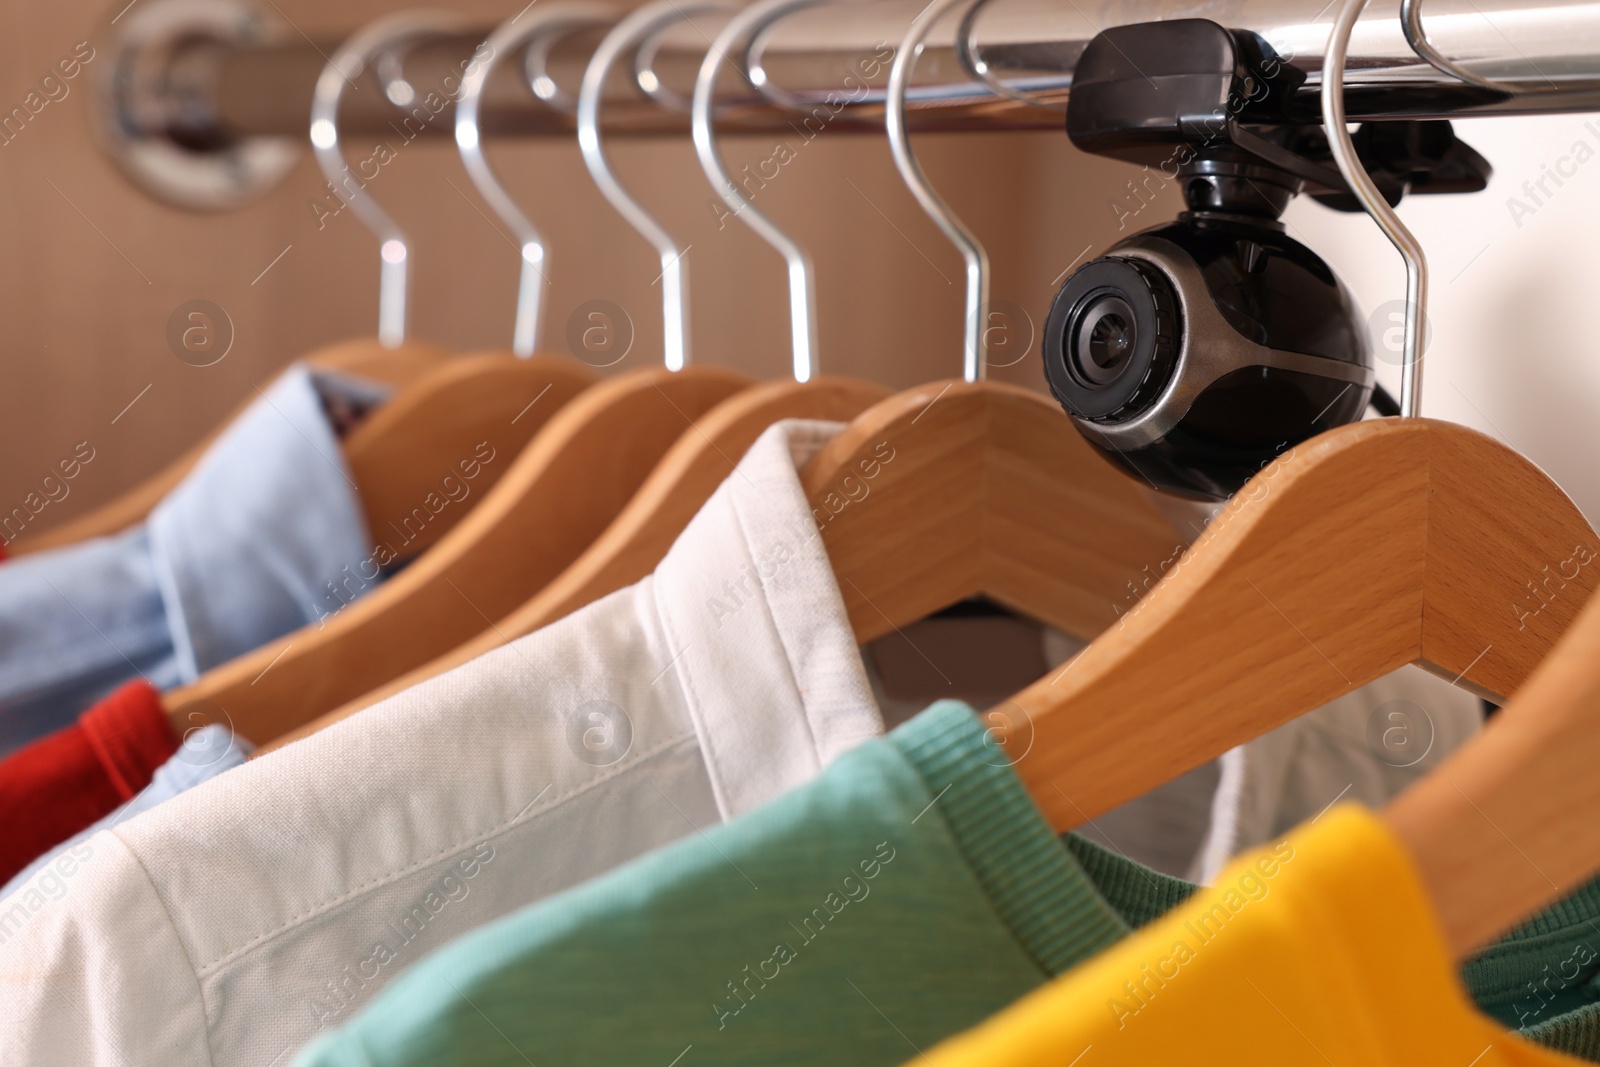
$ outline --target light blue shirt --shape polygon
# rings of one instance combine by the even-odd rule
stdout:
[[[358,496],[325,405],[347,401],[369,407],[387,396],[387,386],[296,365],[283,374],[223,432],[185,479],[153,509],[146,522],[113,536],[20,557],[0,565],[0,755],[71,723],[89,705],[124,681],[141,675],[159,690],[187,684],[206,670],[335,611],[351,596],[348,579],[373,551]]]
[[[221,724],[211,724],[189,732],[174,755],[155,772],[149,785],[132,799],[105,817],[35,860],[0,888],[0,901],[21,887],[37,872],[54,861],[56,857],[91,837],[100,830],[113,827],[245,762],[254,746]]]

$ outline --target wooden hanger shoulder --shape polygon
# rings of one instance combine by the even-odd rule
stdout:
[[[1148,595],[1064,669],[1042,679],[994,711],[1025,744],[1016,750],[1018,771],[1054,826],[1067,829],[1410,661],[1499,699],[1517,687],[1558,639],[1600,576],[1600,568],[1575,562],[1596,547],[1595,534],[1566,495],[1525,458],[1473,430],[1429,419],[1382,419],[1346,425],[1299,446],[1262,471],[1225,506],[1202,537]],[[1543,599],[1531,599],[1531,589],[1553,572],[1562,576]]]
[[[347,704],[266,746],[266,751],[319,730],[378,701],[453,668],[522,635],[533,632],[610,593],[637,582],[653,570],[695,514],[767,427],[787,417],[846,421],[887,395],[883,387],[851,379],[821,377],[804,384],[782,381],[753,386],[722,401],[683,432],[604,533],[553,581],[494,627],[444,655]]]
[[[863,644],[966,598],[981,595],[1087,641],[1110,625],[1140,569],[1182,552],[1177,536],[1143,489],[1118,472],[1081,439],[1060,407],[1039,394],[1000,383],[943,382],[896,394],[863,413],[821,451],[803,471],[803,486],[823,522],[823,535],[857,639]]]
[[[742,374],[696,366],[680,372],[642,371],[601,382],[555,412],[521,454],[500,458],[510,465],[493,489],[429,551],[391,579],[322,620],[207,673],[198,683],[166,695],[164,703],[174,722],[188,725],[193,717],[228,723],[251,740],[269,741],[490,628],[569,564],[607,525],[690,421],[749,382]],[[539,404],[524,417],[539,417]]]
[[[102,536],[109,536],[144,520],[159,501],[176,487],[225,428],[256,398],[253,393],[220,425],[162,469],[106,503],[74,519],[35,535],[26,535],[6,547],[9,554],[18,555],[64,546]],[[447,350],[437,345],[410,341],[395,349],[385,349],[374,339],[356,339],[318,349],[303,358],[317,366],[404,387],[439,366],[448,356]]]
[[[349,436],[343,449],[363,506],[367,527],[379,541],[394,543],[396,560],[411,560],[433,544],[470,510],[457,504],[473,494],[480,499],[508,468],[508,463],[483,462],[484,456],[515,456],[550,415],[596,381],[595,373],[577,360],[542,355],[524,359],[507,352],[457,357],[408,388],[366,418]]]
[[[1411,855],[1433,902],[1445,939],[1458,958],[1464,958],[1553,900],[1570,893],[1600,871],[1600,778],[1594,774],[1600,753],[1600,599],[1594,596],[1557,646],[1483,732],[1389,804],[1382,814]],[[1596,567],[1591,541],[1584,570]],[[1562,592],[1579,593],[1571,583]]]

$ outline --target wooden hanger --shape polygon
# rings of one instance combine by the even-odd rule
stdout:
[[[308,735],[400,691],[460,665],[515,638],[531,633],[610,593],[639,581],[653,570],[682,531],[761,433],[774,422],[790,418],[841,420],[851,418],[888,393],[883,387],[855,380],[823,377],[804,384],[784,380],[753,386],[721,402],[684,431],[606,530],[554,580],[493,627],[436,659],[261,747],[262,753]]]
[[[392,546],[393,562],[414,559],[463,518],[511,466],[510,461],[563,405],[596,382],[596,375],[584,364],[569,358],[538,356],[524,359],[504,352],[461,356],[450,361],[373,412],[353,431],[343,447],[373,541]]]
[[[1600,577],[1600,566],[1588,564],[1600,542],[1571,501],[1550,479],[1517,453],[1468,428],[1426,419],[1380,419],[1342,426],[1295,448],[1248,482],[1193,546],[1145,597],[1071,662],[989,713],[1031,742],[1015,755],[1018,772],[1055,828],[1067,830],[1289,720],[1411,662],[1498,701],[1521,685],[1567,627]],[[876,525],[871,497],[856,513],[841,513],[839,534],[862,542]],[[845,587],[863,580],[847,569],[857,558],[830,548]],[[882,548],[879,569],[900,557]],[[887,505],[891,485],[874,495]]]
[[[492,490],[426,554],[380,586],[326,618],[211,671],[194,684],[166,695],[163,702],[173,722],[187,728],[195,718],[227,723],[248,738],[273,739],[485,631],[567,567],[621,509],[686,425],[749,382],[742,374],[707,367],[692,367],[676,373],[659,370],[635,372],[594,385],[555,413],[525,449],[515,457]]]
[[[234,421],[255,398],[253,393],[220,425],[162,469],[106,503],[78,517],[35,535],[25,534],[7,546],[7,552],[14,556],[60,547],[103,536],[109,536],[144,520],[155,505],[176,487],[225,428]],[[304,361],[320,368],[337,371],[404,388],[442,365],[449,353],[442,346],[409,340],[397,348],[383,348],[375,338],[361,338],[326,346],[303,357]]]
[[[858,641],[864,644],[962,600],[980,595],[1081,639],[1093,639],[1130,607],[1129,589],[1183,551],[1172,528],[1143,489],[1111,466],[1080,438],[1067,416],[1049,399],[1020,387],[992,382],[953,381],[926,385],[891,396],[860,415],[814,457],[801,474]]]

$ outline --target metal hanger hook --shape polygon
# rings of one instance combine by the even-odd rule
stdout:
[[[987,362],[982,348],[989,308],[990,264],[982,244],[931,185],[912,150],[905,124],[907,86],[929,29],[951,9],[970,0],[932,0],[913,21],[896,52],[890,73],[885,118],[889,142],[898,171],[919,203],[961,253],[965,262],[966,290],[964,336],[964,378],[973,382],[986,378]]]
[[[778,18],[768,20],[758,29],[749,35],[742,50],[737,59],[737,64],[744,73],[749,84],[766,99],[777,105],[799,113],[807,112],[815,106],[815,101],[786,89],[768,74],[765,68],[765,51],[770,38],[777,29]]]
[[[1344,72],[1351,33],[1368,0],[1343,0],[1329,38],[1322,67],[1321,104],[1325,131],[1335,163],[1358,200],[1399,251],[1405,261],[1407,277],[1400,404],[1404,417],[1418,417],[1420,413],[1428,286],[1428,266],[1420,243],[1382,196],[1358,156],[1346,125],[1343,91]]]
[[[1065,112],[1065,106],[1043,101],[1024,91],[1015,88],[996,76],[980,55],[976,34],[977,21],[991,0],[975,0],[964,15],[956,32],[956,57],[961,68],[996,95],[1041,109]]]
[[[381,263],[378,339],[386,347],[397,347],[406,336],[409,249],[405,236],[395,221],[366,190],[365,182],[351,172],[341,150],[338,113],[344,92],[378,56],[413,38],[446,34],[462,29],[467,23],[463,16],[443,10],[418,10],[397,13],[375,20],[356,32],[337,49],[320,73],[314,89],[311,113],[310,136],[316,161],[340,200],[349,206],[379,240]]]
[[[1467,84],[1492,91],[1513,95],[1521,91],[1516,87],[1481,77],[1465,69],[1446,57],[1436,49],[1428,38],[1422,20],[1422,0],[1401,0],[1401,24],[1407,42],[1416,54],[1438,70]]]
[[[479,194],[514,234],[518,244],[521,263],[512,345],[514,354],[527,358],[535,352],[539,340],[546,245],[540,232],[496,176],[483,150],[479,116],[483,92],[498,59],[544,37],[565,31],[609,24],[618,16],[615,7],[587,0],[551,3],[523,12],[495,29],[480,48],[488,54],[465,73],[455,117],[455,139],[465,167]]]
[[[689,340],[688,268],[683,247],[625,190],[611,168],[601,143],[599,112],[604,87],[615,62],[637,46],[641,40],[677,22],[699,13],[737,10],[733,4],[716,2],[681,4],[674,0],[657,0],[635,10],[615,26],[599,44],[585,70],[577,107],[578,142],[586,165],[600,191],[629,224],[657,250],[661,266],[659,281],[662,287],[665,367],[670,371],[681,370],[688,360]]]
[[[784,256],[788,275],[794,379],[802,383],[810,379],[816,367],[816,307],[813,266],[805,250],[749,202],[735,185],[721,157],[714,128],[713,101],[720,64],[738,53],[737,44],[773,21],[798,10],[817,5],[825,0],[757,0],[734,17],[715,38],[699,69],[695,85],[692,124],[694,142],[706,177],[736,217],[752,228],[765,241]],[[740,67],[740,74],[748,81],[749,73]]]

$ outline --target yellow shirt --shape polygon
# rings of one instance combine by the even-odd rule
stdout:
[[[1438,1065],[1453,1067],[1536,1067],[1582,1063],[1525,1041],[1476,1012],[1463,991],[1411,859],[1377,817],[1357,805],[1340,805],[1278,844],[1237,858],[1210,889],[984,1023],[911,1062],[920,1067],[1048,1067],[1173,1064],[1257,1064],[1351,1067]]]

